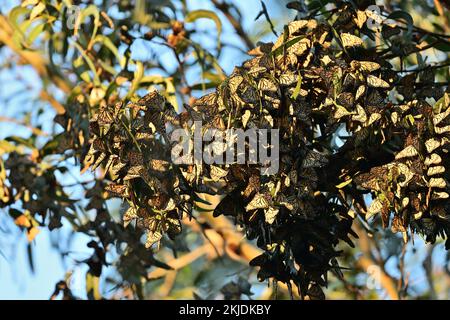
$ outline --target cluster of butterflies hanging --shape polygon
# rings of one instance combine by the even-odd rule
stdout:
[[[129,206],[124,215],[125,225],[136,219],[138,225],[148,230],[147,247],[160,242],[164,233],[174,236],[181,231],[181,218],[208,203],[201,194],[220,195],[221,201],[213,210],[214,215],[229,215],[245,229],[248,239],[254,239],[265,252],[250,263],[259,267],[259,278],[296,284],[302,297],[323,298],[322,286],[327,285],[327,273],[331,270],[341,277],[336,258],[340,253],[334,247],[342,240],[353,245],[349,235],[357,236],[350,228],[356,215],[369,218],[380,214],[383,226],[392,225],[393,232],[401,232],[407,241],[409,230],[425,234],[428,241],[434,241],[438,235],[447,236],[450,231],[448,171],[448,149],[450,140],[450,95],[442,90],[412,90],[419,74],[400,76],[390,63],[382,58],[375,47],[367,47],[362,38],[366,14],[347,5],[337,11],[335,22],[321,22],[315,19],[294,21],[285,27],[283,35],[274,43],[262,43],[248,54],[254,56],[236,69],[215,91],[199,98],[180,115],[158,92],[152,92],[135,103],[104,106],[91,121],[92,144],[84,164],[94,169],[102,163],[112,182],[107,188],[110,193],[126,200]],[[278,174],[261,177],[259,164],[195,164],[175,165],[170,160],[172,144],[169,135],[174,128],[182,128],[194,134],[194,121],[202,121],[205,127],[221,130],[232,128],[274,128],[280,130],[280,162]],[[392,98],[391,92],[394,87],[403,94],[403,99]],[[424,98],[432,96],[438,102],[431,106]],[[368,192],[373,198],[367,205]]]

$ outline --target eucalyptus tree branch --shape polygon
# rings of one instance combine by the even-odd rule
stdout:
[[[381,274],[380,283],[388,295],[392,300],[398,300],[399,296],[396,284],[396,280],[389,275],[384,269],[384,266],[378,261],[374,257],[372,251],[371,238],[369,238],[366,232],[360,228],[358,224],[355,224],[355,228],[359,236],[359,243],[362,256],[358,260],[356,265],[365,271],[372,266],[376,265],[380,268]]]
[[[434,300],[437,299],[437,295],[434,282],[433,275],[433,266],[432,259],[433,251],[435,247],[435,245],[431,245],[427,247],[427,254],[422,264],[423,267],[425,271],[427,281],[429,288],[430,298]]]

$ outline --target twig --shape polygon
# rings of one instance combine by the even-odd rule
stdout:
[[[220,2],[217,0],[211,0],[215,7],[222,12],[231,24],[241,39],[245,44],[248,50],[254,49],[254,45],[252,41],[247,34],[243,29],[240,22],[231,14],[230,9],[231,5],[230,5],[225,2]]]
[[[404,243],[402,248],[402,252],[399,258],[399,262],[398,267],[400,272],[400,276],[398,280],[398,287],[397,289],[399,293],[400,298],[406,296],[407,286],[408,281],[407,277],[408,277],[405,273],[405,257],[406,253],[407,245],[408,244]]]
[[[264,15],[266,19],[270,26],[272,32],[277,38],[278,36],[278,35],[271,20],[268,12],[265,3],[261,0],[262,10],[260,11],[255,19],[255,21],[258,20],[260,16]]]
[[[429,286],[430,295],[430,299],[434,300],[437,299],[437,296],[434,284],[432,269],[433,269],[432,260],[432,256],[435,245],[433,244],[434,245],[429,245],[427,249],[427,255],[422,264],[426,274],[426,278]]]

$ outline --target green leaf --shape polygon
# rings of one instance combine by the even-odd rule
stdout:
[[[438,38],[430,37],[430,40],[425,40],[427,44],[433,44],[433,48],[443,52],[450,52],[450,42],[444,41],[443,40]]]
[[[94,83],[96,86],[100,86],[101,84],[101,82],[96,69],[94,63],[91,59],[86,53],[84,49],[76,42],[73,42],[74,45],[80,53],[86,62],[89,68],[93,73],[94,77]]]
[[[86,276],[86,289],[87,295],[89,299],[100,300],[102,297],[100,293],[99,286],[99,277],[94,276],[94,275],[87,271]]]
[[[217,50],[220,51],[221,44],[220,39],[221,34],[222,30],[222,24],[219,18],[215,12],[207,10],[196,10],[187,14],[186,18],[185,16],[185,21],[189,23],[197,20],[203,18],[211,19],[215,22],[217,30]]]
[[[5,140],[0,140],[0,156],[6,153],[10,153],[14,151],[17,151],[18,148],[12,144]]]
[[[42,2],[40,2],[33,8],[30,14],[30,20],[32,20],[34,19],[42,13],[45,9],[46,8],[44,3]]]
[[[100,16],[99,9],[94,5],[89,5],[89,6],[82,10],[81,11],[76,20],[74,28],[74,35],[77,36],[80,25],[82,24],[87,17],[92,15],[94,17],[94,21],[93,32],[91,36],[91,39],[89,43],[89,47],[92,45],[97,34],[98,28],[101,25],[100,20]]]
[[[136,68],[134,72],[134,75],[130,90],[127,95],[127,97],[128,99],[132,97],[137,89],[138,89],[140,85],[144,75],[144,67],[142,62],[138,61],[136,63]]]
[[[345,48],[350,47],[354,47],[361,46],[363,43],[362,39],[359,37],[349,33],[343,33],[339,35],[342,43]]]
[[[10,12],[8,18],[9,16],[9,20],[18,30],[19,26],[19,17],[24,15],[31,11],[30,9],[23,7],[14,7]]]
[[[32,149],[35,149],[35,147],[31,138],[27,139],[17,136],[11,136],[4,139],[7,141],[9,141],[14,142],[20,145],[23,145]]]
[[[314,0],[310,2],[309,1],[308,8],[309,11],[313,11],[321,9],[325,9],[326,5],[331,1],[329,0]]]
[[[270,53],[272,57],[276,56],[275,57],[283,53],[284,49],[287,49],[295,44],[304,38],[306,38],[303,36],[298,36],[285,42]]]
[[[24,0],[21,5],[23,7],[25,7],[29,5],[37,5],[39,2],[39,0]]]
[[[122,56],[120,54],[117,47],[114,44],[109,37],[102,35],[98,35],[94,38],[93,43],[101,43],[111,51],[114,55],[122,68],[124,68],[125,64],[125,58]]]
[[[298,96],[300,92],[301,89],[302,77],[299,71],[299,75],[297,83],[293,93],[291,97],[291,98],[295,100]]]
[[[347,180],[337,185],[336,184],[336,188],[341,189],[343,188],[352,182],[352,179],[348,179],[350,180]]]
[[[37,37],[43,32],[45,25],[45,23],[43,23],[36,25],[29,33],[27,39],[26,38],[28,45],[30,45],[31,46]]]
[[[412,16],[408,13],[404,11],[399,10],[391,13],[387,18],[387,19],[391,19],[395,20],[404,19],[407,24],[407,29],[408,29],[407,33],[407,37],[410,38],[412,34],[414,21],[413,20]]]

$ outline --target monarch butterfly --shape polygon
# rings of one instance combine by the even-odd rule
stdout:
[[[150,162],[150,167],[151,169],[159,172],[163,172],[167,171],[170,166],[169,162],[164,160],[158,159],[151,159]]]
[[[441,146],[441,143],[437,140],[433,138],[432,139],[428,139],[425,143],[425,147],[426,147],[428,153],[430,153],[436,149]]]
[[[383,97],[378,90],[374,89],[372,89],[368,95],[367,97],[366,104],[368,106],[378,106],[378,107],[382,106],[384,99]]]
[[[251,116],[251,114],[250,110],[247,109],[242,116],[242,123],[244,128],[246,128],[248,122]]]
[[[296,170],[291,170],[293,171],[290,171],[288,175],[291,182],[295,185],[296,185],[298,181],[298,177],[297,172]]]
[[[105,188],[106,191],[114,195],[115,196],[124,197],[128,197],[128,187],[127,185],[119,184],[112,184],[114,183],[107,185]]]
[[[236,93],[238,90],[239,85],[244,81],[244,79],[243,77],[239,75],[235,75],[230,78],[228,82],[228,85],[232,94]]]
[[[180,233],[182,229],[181,223],[179,219],[167,216],[166,217],[164,220],[164,229],[170,233],[168,234],[173,236]]]
[[[381,67],[378,63],[370,61],[359,61],[353,60],[350,64],[351,67],[355,70],[363,70],[369,72],[369,73],[377,70]]]
[[[151,92],[139,99],[136,103],[137,104],[143,106],[156,108],[160,110],[162,110],[164,106],[166,101],[164,97],[160,95],[156,90]]]
[[[115,118],[113,112],[106,107],[103,107],[99,112],[97,116],[97,121],[100,126],[104,126],[113,123]]]
[[[399,182],[399,185],[402,187],[406,186],[411,180],[414,176],[414,174],[411,170],[409,166],[408,166],[403,163],[397,163],[396,162],[395,167],[399,170],[400,174],[404,176],[404,180],[401,182]]]
[[[446,192],[442,192],[444,191],[440,192],[434,191],[432,195],[432,200],[442,199],[446,199],[449,198],[449,194]]]
[[[147,248],[151,247],[153,244],[158,243],[162,238],[162,233],[159,231],[149,231],[147,235],[145,246]]]
[[[367,124],[367,126],[370,126],[371,125],[382,117],[380,113],[372,113],[369,118],[369,120]]]
[[[418,155],[418,151],[417,150],[414,146],[410,145],[411,146],[408,146],[399,152],[395,157],[396,160],[404,158],[413,157]]]
[[[422,219],[421,219],[419,227],[422,232],[427,236],[427,241],[430,241],[435,242],[429,237],[434,238],[435,238],[435,235],[434,235],[436,227],[436,223],[433,219],[429,218],[424,218]]]
[[[227,176],[228,172],[228,170],[223,169],[217,166],[211,165],[210,168],[210,176],[213,181],[218,181],[223,178]]]
[[[259,75],[261,73],[263,73],[267,71],[267,69],[268,68],[259,66],[255,66],[249,69],[248,73],[254,76]]]
[[[428,176],[431,176],[446,172],[445,171],[445,167],[443,166],[434,166],[436,167],[432,167],[428,168],[427,173]]]
[[[127,157],[128,161],[131,166],[142,165],[144,162],[143,154],[139,152],[131,151],[129,153],[128,151]]]
[[[431,156],[427,157],[426,158],[424,162],[425,165],[428,166],[432,165],[433,164],[440,164],[442,160],[442,159],[438,154],[434,153],[435,154],[431,154]]]
[[[448,132],[450,132],[450,125],[446,125],[448,126],[440,127],[434,127],[435,132],[438,134],[442,134]]]
[[[336,108],[333,116],[335,119],[339,119],[345,116],[353,114],[347,110],[347,109],[342,106],[338,105]]]
[[[119,161],[119,162],[113,165],[112,166],[109,171],[112,176],[117,176],[120,170],[127,166],[127,164]]]
[[[367,83],[369,87],[378,88],[389,88],[390,86],[387,82],[380,78],[376,77],[372,75],[368,75],[367,78]]]
[[[436,125],[437,125],[442,121],[447,118],[450,114],[450,108],[447,108],[446,111],[438,114],[434,115],[433,120],[433,124]]]
[[[138,217],[136,208],[130,206],[124,214],[122,219],[123,221],[124,227],[127,227],[131,221],[137,218]]]
[[[429,182],[428,183],[430,187],[440,188],[444,188],[446,187],[446,183],[444,179],[442,178],[431,178]]]
[[[208,107],[213,106],[216,104],[217,100],[217,93],[213,92],[205,95],[199,98],[195,101],[194,106],[204,106]]]
[[[278,90],[278,88],[275,83],[270,80],[266,78],[262,78],[258,83],[258,89],[262,91],[277,92]]]
[[[396,123],[397,125],[398,119],[398,113],[396,112],[392,112],[391,115],[391,120],[395,126]]]
[[[370,219],[371,217],[375,215],[381,211],[383,207],[383,203],[378,199],[375,199],[371,204],[367,210],[367,212],[365,216],[366,220]]]
[[[293,21],[288,24],[288,27],[289,35],[293,35],[298,32],[302,29],[308,26],[308,20],[296,20],[298,21]]]
[[[244,101],[244,103],[250,104],[252,105],[257,103],[259,98],[257,91],[252,87],[251,86],[247,86],[245,90],[241,92],[238,92],[238,96]]]
[[[150,133],[146,132],[137,132],[135,136],[135,137],[137,141],[144,140],[149,140],[153,137],[152,136]]]
[[[266,223],[271,224],[275,221],[277,214],[278,216],[279,211],[280,210],[272,207],[268,207],[270,208],[264,210],[265,220]]]
[[[247,206],[245,208],[246,211],[249,211],[257,209],[265,209],[269,208],[269,199],[268,201],[269,196],[265,194],[257,193]]]
[[[267,43],[261,42],[257,42],[258,46],[255,48],[248,51],[247,54],[251,55],[252,56],[260,56],[265,54],[269,54],[271,52],[273,45],[273,43],[271,42]]]
[[[355,100],[352,93],[348,92],[344,92],[340,94],[339,95],[337,98],[337,102],[346,108],[351,108],[353,105]]]
[[[303,55],[302,54],[308,49],[310,45],[310,40],[305,38],[292,45],[292,46],[288,48],[288,52],[297,56]]]
[[[350,47],[361,46],[363,43],[362,39],[354,35],[347,33],[343,33],[339,36],[341,36],[342,43],[344,47]]]
[[[393,233],[402,232],[406,232],[406,227],[405,229],[404,223],[402,218],[398,216],[394,216],[393,221],[392,219],[392,224],[391,229]]]
[[[356,110],[357,110],[357,114],[352,116],[352,120],[357,121],[364,123],[367,121],[367,115],[363,107],[359,105],[357,105]]]
[[[244,202],[242,197],[240,194],[240,190],[237,188],[230,193],[224,197],[214,210],[213,215],[215,217],[222,215],[230,215],[236,217],[243,215],[245,213],[244,208]]]
[[[286,73],[284,73],[279,77],[279,81],[280,85],[288,86],[292,85],[298,81],[298,76],[292,73],[288,72]]]
[[[355,97],[355,101],[356,101],[365,93],[366,89],[367,88],[363,85],[360,85],[357,90]]]
[[[125,180],[129,180],[139,178],[141,177],[144,170],[144,166],[140,165],[136,166],[134,166],[129,168],[127,172],[127,174],[123,179]]]
[[[259,63],[261,59],[261,56],[259,56],[252,59],[248,60],[243,63],[243,67],[246,69],[251,69],[255,67],[262,67]]]
[[[303,168],[320,167],[328,163],[328,160],[326,156],[316,151],[312,150],[308,152],[303,160]]]

